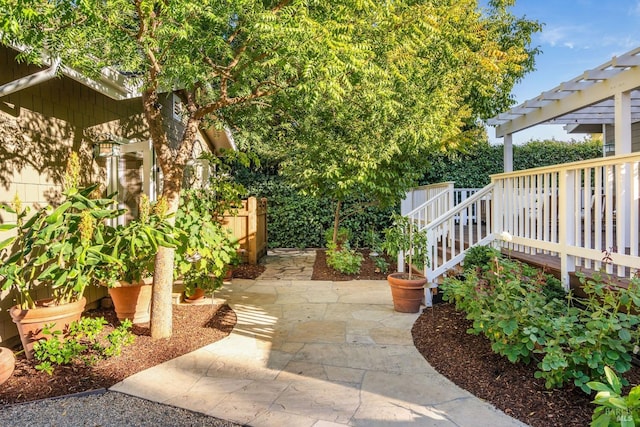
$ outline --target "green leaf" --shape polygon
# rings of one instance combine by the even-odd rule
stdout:
[[[0,250],[4,249],[9,246],[15,241],[16,237],[14,236],[12,237],[10,237],[0,242]]]
[[[49,224],[53,224],[58,222],[61,218],[61,216],[72,204],[72,202],[68,201],[61,205],[56,209],[46,218],[46,222]]]
[[[612,390],[606,385],[600,382],[592,381],[593,382],[588,382],[587,385],[591,390],[598,391],[603,391],[612,392]]]
[[[630,342],[632,337],[628,329],[622,329],[618,331],[618,336],[622,341],[626,342]]]
[[[618,394],[620,394],[622,385],[618,377],[612,369],[607,366],[605,366],[604,371],[605,369],[605,374],[607,381],[611,386],[612,389]]]
[[[591,427],[609,427],[611,424],[611,420],[612,422],[611,416],[608,412],[604,412],[599,416],[596,419],[592,420]]]

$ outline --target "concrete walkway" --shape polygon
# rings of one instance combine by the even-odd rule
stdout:
[[[410,330],[418,315],[393,312],[390,292],[385,281],[320,282],[300,279],[290,280],[269,271],[285,271],[281,257],[272,254],[267,263],[275,261],[258,280],[235,280],[215,295],[226,299],[237,315],[237,324],[230,337],[130,377],[110,389],[252,426],[427,426],[520,426],[524,425],[456,386],[434,370],[414,348]],[[296,262],[308,257],[299,255]]]

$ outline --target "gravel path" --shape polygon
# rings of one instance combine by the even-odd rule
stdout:
[[[101,427],[165,426],[185,427],[190,426],[237,427],[241,425],[227,421],[182,409],[157,403],[120,393],[103,390],[92,392],[59,398],[49,399],[10,406],[0,410],[0,426],[27,427],[75,427],[80,426]]]

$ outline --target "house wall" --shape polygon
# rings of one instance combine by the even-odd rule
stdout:
[[[101,134],[108,132],[129,139],[148,139],[140,99],[116,101],[66,77],[60,77],[0,98],[0,203],[10,203],[17,193],[23,203],[36,209],[49,204],[55,205],[60,199],[62,178],[70,151],[79,153],[83,168],[81,178],[84,183],[105,182],[105,163],[103,159],[94,160],[92,154],[93,142],[99,140]],[[0,85],[39,71],[39,67],[16,63],[14,51],[0,46]],[[0,295],[0,343],[14,341],[17,332],[6,311],[14,302],[13,297],[5,292]],[[95,302],[105,294],[103,289],[91,289],[87,296],[89,303]],[[0,210],[0,223],[14,222],[15,218]],[[43,289],[35,295],[39,298],[46,296]],[[0,232],[0,241],[9,236]]]
[[[637,123],[632,123],[631,129],[632,141],[632,152],[640,152],[640,122],[635,122]],[[611,125],[606,125],[605,130],[605,139],[603,142],[604,146],[613,146],[615,143],[615,126]],[[605,153],[607,155],[612,155],[615,153],[612,151]]]

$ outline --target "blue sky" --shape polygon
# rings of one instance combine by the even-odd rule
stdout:
[[[523,81],[515,86],[513,92],[518,104],[556,86],[606,62],[613,56],[620,55],[640,45],[640,0],[517,0],[513,10],[514,14],[536,20],[544,24],[542,32],[534,35],[533,44],[543,51],[536,58],[536,70],[526,76]],[[576,139],[575,135],[569,136],[558,126],[541,125],[513,135],[514,143],[522,143],[532,139],[554,138],[560,140]],[[490,141],[495,142],[493,127],[488,129]],[[501,137],[497,142],[502,143]]]

